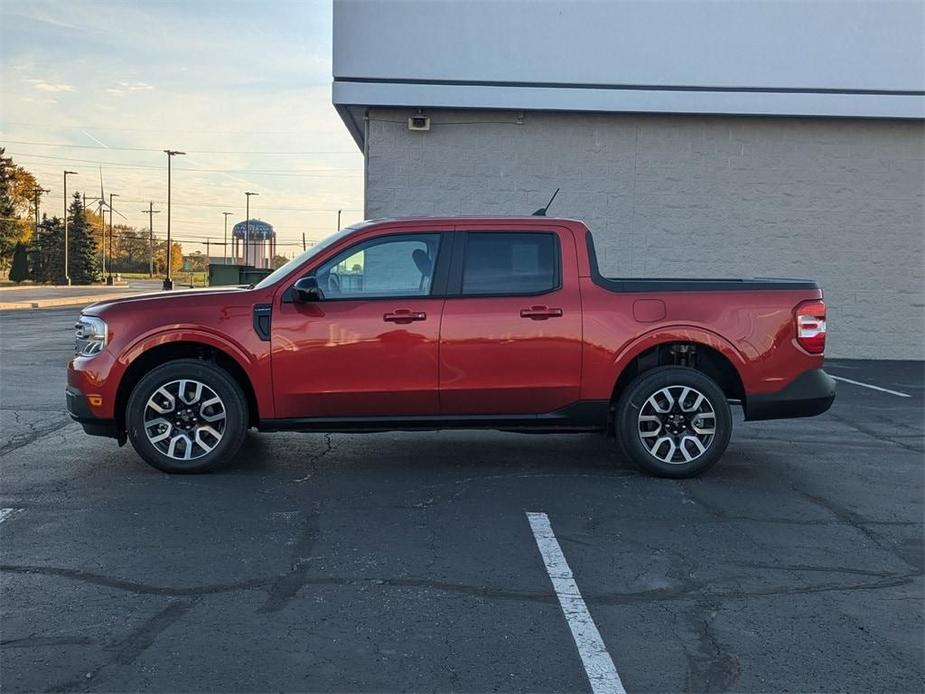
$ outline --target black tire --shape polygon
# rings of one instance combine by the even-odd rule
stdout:
[[[701,372],[685,367],[665,366],[643,372],[629,384],[618,401],[615,420],[617,440],[623,453],[642,470],[656,476],[672,478],[686,478],[699,475],[714,465],[726,451],[731,435],[732,419],[727,397],[713,380]],[[703,395],[706,403],[691,411],[685,411],[676,405],[683,394],[686,407],[691,408],[697,400],[697,395]],[[713,435],[705,435],[697,432],[709,431],[710,408],[714,416]],[[649,435],[645,439],[653,442],[648,447],[644,440],[642,429]],[[664,389],[668,389],[669,401],[664,394]],[[649,421],[640,422],[640,414]],[[672,399],[676,404],[668,406]],[[656,406],[666,410],[664,414]]]
[[[127,435],[137,453],[153,467],[168,473],[200,473],[213,470],[231,459],[241,446],[248,426],[248,411],[245,397],[239,385],[225,370],[208,362],[192,359],[181,359],[168,362],[153,369],[138,382],[130,395],[125,412]],[[170,456],[149,439],[144,427],[146,412],[151,422],[158,414],[149,407],[149,400],[161,388],[180,388],[174,384],[187,381],[204,385],[200,395],[210,389],[221,401],[204,409],[202,404],[194,403],[178,414],[176,407],[162,418],[171,422],[162,426],[172,434],[175,430],[181,439],[186,434],[186,441],[180,441],[170,450],[183,454],[192,441],[190,459],[184,460]],[[220,424],[196,419],[203,416],[219,417],[220,405],[224,413],[218,442],[211,434],[197,434],[198,425],[218,431]],[[196,386],[186,384],[187,394],[196,394]],[[182,415],[189,417],[180,424],[175,423],[174,418]],[[183,426],[194,427],[187,431]],[[208,445],[214,446],[205,453]]]

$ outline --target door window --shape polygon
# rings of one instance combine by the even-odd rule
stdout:
[[[462,283],[462,295],[524,295],[539,294],[555,290],[559,285],[559,268],[558,249],[556,235],[549,233],[490,233],[469,232],[467,238]]]
[[[327,299],[339,299],[412,296],[425,296],[430,294],[440,241],[440,234],[414,234],[378,238],[360,243],[339,254],[316,269],[315,274],[318,284]]]

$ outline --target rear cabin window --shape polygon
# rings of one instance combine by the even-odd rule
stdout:
[[[463,295],[519,295],[540,294],[559,288],[559,266],[556,235],[549,233],[492,233],[469,232],[467,236],[463,274],[462,291]]]

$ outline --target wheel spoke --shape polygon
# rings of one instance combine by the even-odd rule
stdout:
[[[221,434],[211,427],[209,426],[203,426],[196,429],[195,434],[195,442],[208,453],[216,446],[221,439]],[[203,439],[203,435],[206,435],[212,438],[211,444]]]
[[[168,392],[165,386],[158,389],[146,404],[160,414],[166,414],[175,411],[176,400],[173,395]],[[161,398],[161,402],[158,402],[158,397]]]
[[[177,459],[190,460],[192,453],[192,442],[186,434],[179,434],[171,438],[166,454],[173,458]],[[177,454],[177,444],[181,442],[184,444],[182,457]]]
[[[686,399],[682,397],[680,400],[682,412],[697,412],[701,405],[705,401],[705,396],[697,392],[693,404],[686,408],[684,404],[685,400]],[[691,389],[685,389],[688,391]]]
[[[215,397],[205,401],[201,404],[199,412],[202,419],[208,422],[215,422],[225,419],[225,413],[222,401],[217,395]],[[210,414],[206,414],[206,410],[212,407],[215,411]]]
[[[150,443],[157,443],[171,436],[173,428],[172,424],[167,420],[163,418],[156,418],[158,419],[150,420],[144,424]],[[150,429],[156,427],[159,429],[162,425],[167,427],[164,430],[152,435]]]
[[[650,451],[652,454],[666,462],[671,462],[676,450],[675,442],[669,436],[663,436],[655,441]],[[664,456],[659,453],[667,443],[668,451]]]
[[[200,400],[204,388],[203,384],[196,381],[191,381],[184,380],[180,381],[179,396],[182,402],[189,405],[194,404]],[[190,384],[193,384],[193,396],[191,399],[187,399],[186,395],[188,388],[186,387]]]
[[[688,435],[682,438],[678,447],[686,462],[690,462],[706,451],[705,447],[697,437]],[[688,444],[693,444],[696,449],[696,452],[693,456],[688,449]]]
[[[700,436],[710,436],[715,435],[716,431],[715,426],[711,426],[707,427],[700,425],[692,424],[691,428],[694,433]]]

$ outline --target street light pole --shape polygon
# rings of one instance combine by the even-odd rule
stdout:
[[[224,248],[225,264],[229,264],[228,247],[227,237],[228,233],[228,216],[234,213],[231,212],[221,212],[224,216]]]
[[[341,216],[342,210],[338,210],[337,217],[337,231],[341,231]]]
[[[149,206],[148,210],[142,210],[142,212],[146,212],[149,216],[149,277],[153,278],[154,270],[154,247],[153,224],[153,214],[160,213],[160,211],[153,210],[153,202],[149,202]]]
[[[67,179],[68,175],[77,175],[77,172],[66,170],[63,173],[63,194],[64,200],[63,204],[64,212],[64,283],[69,286],[71,282],[69,274],[69,250],[68,227],[67,209],[68,205],[67,194]]]
[[[162,151],[168,156],[168,184],[167,207],[167,237],[166,260],[166,275],[163,285],[163,290],[172,290],[173,286],[172,275],[172,269],[171,224],[171,163],[173,156],[186,154],[185,152],[167,149]]]
[[[110,213],[109,228],[109,240],[108,245],[109,253],[108,274],[106,282],[107,285],[112,286],[114,283],[112,272],[113,258],[113,210],[112,201],[114,197],[118,197],[118,194],[110,193],[109,196],[109,209]]]
[[[251,196],[259,195],[259,193],[251,192],[245,192],[246,200],[245,240],[244,247],[244,263],[247,264],[247,256],[248,246],[250,239],[250,234],[249,230],[250,228],[249,201]],[[256,261],[254,265],[256,268]]]

